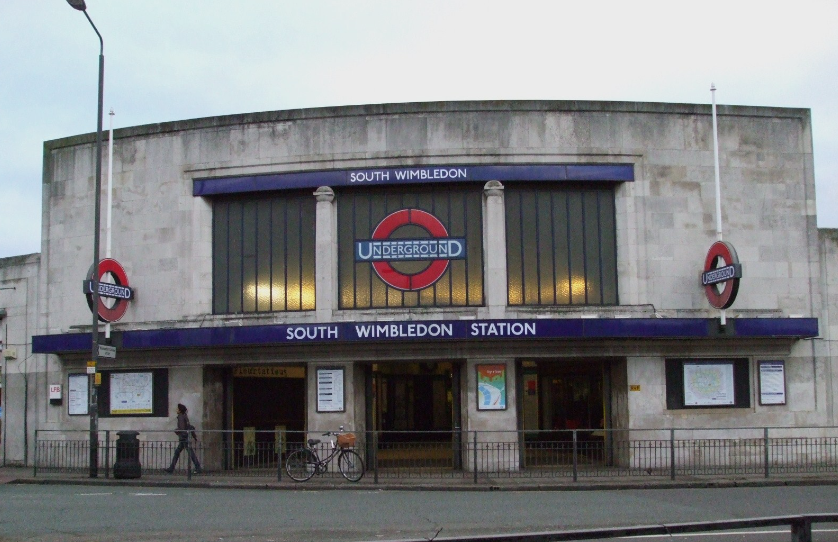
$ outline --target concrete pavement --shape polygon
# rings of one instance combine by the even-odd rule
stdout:
[[[106,486],[111,485],[255,489],[290,490],[380,490],[467,491],[575,491],[592,490],[733,487],[757,487],[823,485],[838,485],[838,473],[821,473],[802,475],[780,475],[769,477],[750,475],[681,476],[672,481],[668,476],[628,477],[581,477],[575,482],[569,477],[478,477],[477,484],[470,473],[435,478],[421,477],[395,477],[380,475],[376,483],[374,473],[368,472],[360,482],[352,483],[337,475],[316,476],[307,482],[293,482],[283,472],[280,481],[276,475],[244,476],[238,473],[210,472],[188,478],[184,470],[171,475],[158,472],[144,472],[136,479],[114,479],[112,471],[100,470],[97,477],[91,478],[88,472],[35,472],[32,467],[8,466],[0,468],[0,484],[73,484]]]

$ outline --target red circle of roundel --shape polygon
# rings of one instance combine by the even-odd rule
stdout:
[[[714,308],[721,309],[729,308],[735,300],[739,286],[740,278],[734,278],[724,282],[724,287],[721,291],[717,288],[718,284],[709,284],[705,286],[705,292],[709,302]],[[723,262],[723,266],[729,265],[738,264],[738,258],[734,247],[728,243],[721,241],[717,241],[709,248],[705,261],[704,268],[704,272],[708,272],[719,267],[719,261]]]
[[[102,276],[109,273],[117,286],[129,287],[127,275],[122,267],[116,260],[109,258],[100,260],[98,268],[98,277],[89,277],[100,281]],[[116,299],[114,305],[110,308],[106,306],[100,296],[98,299],[98,316],[101,321],[108,322],[113,322],[117,321],[123,317],[128,307],[128,300],[120,299]],[[87,294],[88,299],[88,303],[92,311],[92,294]]]
[[[419,273],[412,275],[402,273],[393,268],[390,263],[382,261],[373,262],[372,265],[378,276],[387,284],[399,290],[411,291],[424,289],[439,280],[446,271],[450,261],[446,259],[438,259],[432,261],[428,267]],[[435,238],[443,238],[448,237],[448,232],[442,223],[434,215],[418,209],[404,209],[390,214],[379,223],[372,235],[372,239],[378,240],[387,238],[398,228],[405,225],[416,225],[425,229]]]

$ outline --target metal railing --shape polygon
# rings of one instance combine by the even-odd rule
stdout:
[[[726,475],[769,477],[773,475],[838,473],[838,427],[777,428],[601,430],[524,431],[358,432],[355,449],[365,460],[367,475],[363,481],[375,483],[382,479],[463,479],[475,482],[505,479],[548,478],[577,481],[583,478],[646,477],[675,480],[679,478]],[[309,438],[321,438],[322,431],[198,431],[198,440],[189,441],[204,471],[216,476],[286,478],[283,461]],[[87,473],[89,458],[88,431],[40,431],[36,431],[34,474],[44,473]],[[144,431],[139,433],[136,454],[144,474],[165,474],[178,445],[178,437],[170,431]],[[116,431],[99,431],[99,466],[105,477],[110,476],[118,459]],[[187,449],[180,456],[176,472],[191,477]],[[333,464],[324,475],[340,476]],[[320,447],[330,445],[327,439]]]

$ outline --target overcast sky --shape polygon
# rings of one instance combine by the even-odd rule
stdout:
[[[717,104],[810,108],[812,112],[819,227],[838,228],[838,1],[607,2],[447,1],[189,0],[87,0],[88,12],[105,40],[105,115],[113,107],[115,128],[160,122],[237,113],[339,105],[448,100],[596,100],[688,103],[710,103],[710,83],[717,85]],[[96,131],[98,39],[83,14],[61,0],[0,0],[0,257],[40,252],[42,157],[43,141]]]

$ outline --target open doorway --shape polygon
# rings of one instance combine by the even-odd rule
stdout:
[[[302,442],[304,437],[306,414],[306,389],[305,368],[301,366],[262,366],[258,367],[237,367],[232,370],[232,399],[233,459],[238,466],[269,466],[282,457],[289,448],[289,443]]]
[[[379,466],[455,467],[459,465],[460,427],[460,364],[453,362],[417,362],[413,363],[375,363],[370,368],[370,374],[367,406],[368,420],[377,435],[377,458]]]
[[[566,447],[563,443],[569,443],[577,439],[577,450],[594,462],[604,460],[607,437],[607,430],[610,425],[608,404],[609,396],[607,372],[608,361],[600,359],[576,359],[574,360],[524,361],[520,363],[521,374],[520,425],[527,451],[526,460],[528,465],[561,461],[559,456]],[[567,449],[572,451],[572,446],[568,445]]]

